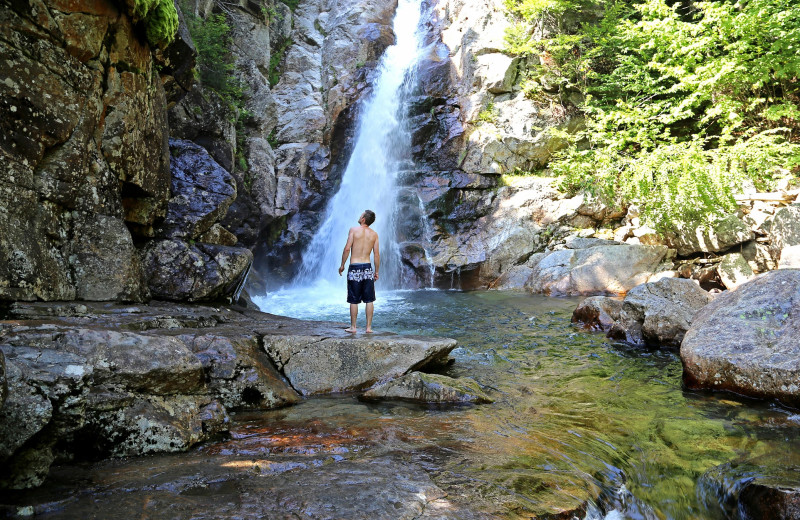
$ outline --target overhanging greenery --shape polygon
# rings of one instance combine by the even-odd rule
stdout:
[[[551,170],[562,177],[562,188],[575,192],[587,190],[613,203],[641,202],[647,221],[664,232],[679,222],[708,221],[734,208],[733,193],[749,182],[768,190],[779,177],[800,165],[800,80],[800,8],[791,0],[707,0],[703,1],[627,0],[506,0],[506,7],[520,23],[506,34],[507,51],[539,64],[530,66],[523,87],[530,98],[539,95],[536,78],[544,74],[556,74],[565,89],[578,89],[587,95],[580,109],[586,116],[586,130],[576,135],[565,135],[571,144],[551,161]],[[569,20],[582,13],[587,20],[570,28]],[[548,27],[556,29],[546,38],[533,37]]]

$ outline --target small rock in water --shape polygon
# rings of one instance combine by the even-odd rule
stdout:
[[[363,398],[374,399],[398,399],[409,400],[427,403],[472,403],[481,404],[494,402],[491,398],[483,392],[477,382],[470,378],[453,378],[441,375],[412,372],[403,376],[378,386],[363,394]]]

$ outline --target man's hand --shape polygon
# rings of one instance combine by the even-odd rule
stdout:
[[[379,275],[376,271],[374,274],[374,281],[377,281],[379,279]]]
[[[342,275],[344,268],[344,264],[343,266],[342,264],[338,270],[339,275],[341,276]]]

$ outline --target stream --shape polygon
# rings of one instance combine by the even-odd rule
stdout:
[[[496,400],[492,405],[433,407],[401,402],[363,402],[351,395],[309,399],[279,411],[235,413],[230,438],[197,447],[188,453],[57,466],[44,486],[16,498],[43,518],[462,518],[713,519],[738,518],[725,494],[742,478],[774,471],[800,452],[800,414],[775,404],[686,391],[681,389],[681,364],[676,352],[643,350],[609,343],[602,334],[579,331],[569,321],[579,298],[557,299],[512,292],[427,291],[379,292],[375,316],[376,330],[455,337],[459,342],[447,375],[472,377]],[[294,289],[258,300],[264,310],[305,318],[347,321],[347,305],[333,297],[311,299]],[[751,461],[746,477],[732,470],[745,460]]]

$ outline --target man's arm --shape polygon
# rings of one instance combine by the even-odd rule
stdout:
[[[343,251],[341,263],[340,267],[338,270],[340,276],[342,275],[346,262],[350,254],[353,245],[354,239],[354,232],[352,228],[350,228],[347,241]]]
[[[379,242],[379,238],[376,234],[375,242],[373,248],[375,267],[374,276],[374,280],[378,281],[379,275],[380,261]]]

